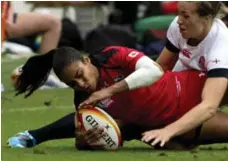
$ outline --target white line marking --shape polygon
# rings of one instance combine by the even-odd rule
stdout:
[[[17,112],[32,112],[42,110],[47,110],[62,109],[72,109],[73,111],[74,107],[73,105],[71,106],[61,106],[53,107],[39,106],[24,108],[14,108],[6,109],[2,109],[1,113]]]

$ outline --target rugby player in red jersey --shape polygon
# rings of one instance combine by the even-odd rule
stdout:
[[[97,102],[101,106],[115,118],[119,119],[125,123],[139,126],[145,129],[161,128],[177,120],[190,110],[193,106],[201,100],[200,96],[202,91],[201,85],[203,86],[206,78],[205,74],[196,71],[174,72],[166,72],[165,75],[156,64],[142,53],[135,50],[123,47],[113,46],[106,48],[100,52],[85,57],[79,52],[69,47],[65,47],[53,50],[42,56],[31,57],[24,66],[23,71],[18,81],[19,85],[17,89],[19,94],[27,92],[26,96],[32,94],[44,81],[51,68],[53,68],[57,76],[76,91],[80,90],[87,94],[81,101],[85,100],[80,106]],[[199,128],[195,127],[199,133],[198,144],[205,143],[205,140],[210,141],[206,143],[227,142],[228,140],[226,134],[228,130],[228,126],[224,124],[218,127],[216,131],[210,130],[222,122],[227,122],[228,115],[223,113],[217,113],[209,121],[204,123],[202,127],[202,132],[201,134]],[[42,64],[43,68],[36,68]],[[192,140],[192,136],[186,139]],[[13,143],[9,141],[11,148]],[[170,136],[170,139],[175,136]]]

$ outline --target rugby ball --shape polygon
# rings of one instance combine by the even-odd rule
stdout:
[[[107,113],[103,110],[97,107],[93,107],[95,108],[85,108],[79,109],[79,119],[78,117],[80,124],[81,122],[82,130],[86,131],[93,128],[97,126],[100,126],[105,127],[105,135],[96,142],[105,146],[103,148],[106,150],[115,150],[119,148],[122,144],[121,132],[117,124],[113,118]]]

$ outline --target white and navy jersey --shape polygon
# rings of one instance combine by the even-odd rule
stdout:
[[[174,53],[179,53],[179,58],[172,71],[180,71],[185,70],[194,69],[202,71],[207,72],[209,77],[224,77],[228,78],[228,30],[224,23],[219,19],[214,19],[212,27],[206,37],[196,46],[191,46],[187,44],[187,39],[184,39],[181,34],[179,28],[177,21],[179,17],[176,17],[170,25],[167,33],[167,37],[166,48]]]

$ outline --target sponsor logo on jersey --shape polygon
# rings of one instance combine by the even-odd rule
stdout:
[[[207,71],[206,66],[206,61],[204,56],[202,56],[198,59],[200,60],[198,61],[200,66],[202,70],[203,71]]]
[[[114,101],[110,98],[106,98],[108,99],[101,100],[98,104],[98,106],[102,108],[103,109],[108,108]]]
[[[205,73],[201,72],[199,75],[199,77],[203,77],[207,75]]]
[[[175,80],[177,92],[177,96],[179,97],[181,92],[181,86],[180,82],[177,77],[178,76],[175,76]]]
[[[114,78],[114,82],[118,82],[122,80],[124,77],[123,75],[118,75]]]
[[[106,81],[104,81],[104,85],[103,88],[106,88],[110,86]]]
[[[113,103],[113,100],[110,98],[106,98],[106,99],[99,101],[96,105],[101,108],[103,109],[108,108],[111,103]],[[108,84],[105,80],[104,83],[104,84],[102,88],[100,89],[104,89],[110,86],[109,83]]]
[[[191,54],[192,55],[189,51],[188,52],[185,48],[182,52],[183,55],[188,58],[191,58]]]
[[[139,53],[140,52],[134,51],[133,51],[129,53],[128,56],[133,58],[137,56]]]

